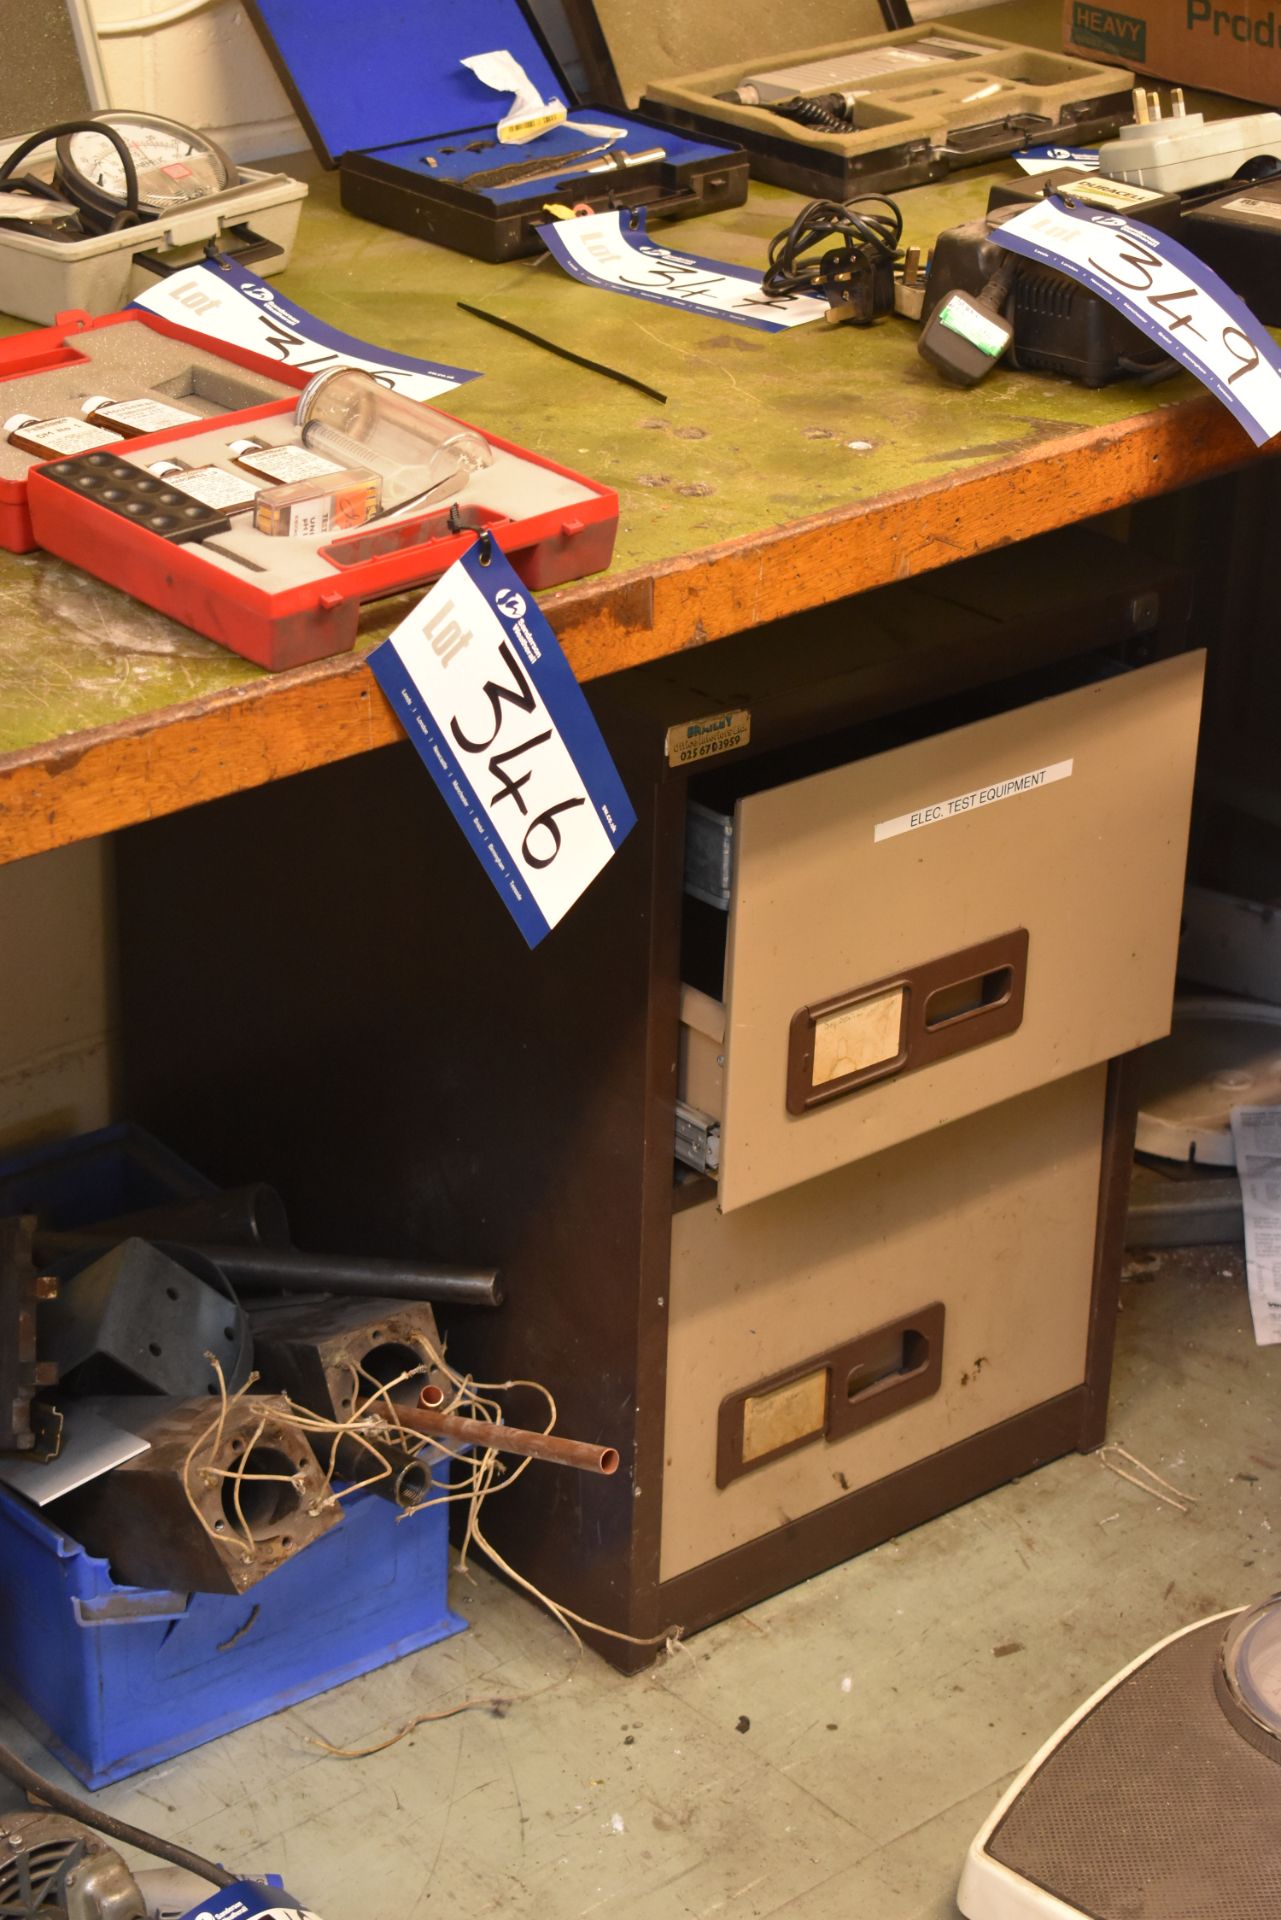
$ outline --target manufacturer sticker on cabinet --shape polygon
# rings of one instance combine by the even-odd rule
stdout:
[[[676,768],[744,746],[750,741],[751,716],[749,710],[731,710],[672,726],[667,730],[665,745],[667,761],[670,767]]]
[[[958,796],[925,804],[910,812],[876,824],[874,831],[874,842],[879,842],[1031,792],[1071,777],[1075,760],[1068,759],[1006,778]]]

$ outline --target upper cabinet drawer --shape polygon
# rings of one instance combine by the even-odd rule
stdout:
[[[1161,1036],[1169,1026],[1204,659],[1200,652],[1170,658],[740,799],[732,813],[722,1038],[702,1019],[682,1050],[683,1060],[709,1066],[681,1095],[718,1118],[720,1206],[734,1209]]]

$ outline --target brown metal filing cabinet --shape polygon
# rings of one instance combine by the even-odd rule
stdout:
[[[119,860],[128,1110],[221,1179],[273,1178],[289,1196],[299,1243],[499,1262],[509,1289],[504,1310],[453,1315],[450,1354],[485,1380],[537,1376],[555,1389],[565,1430],[618,1446],[625,1468],[601,1482],[534,1467],[486,1518],[493,1539],[523,1574],[579,1611],[633,1637],[697,1627],[1103,1434],[1134,1106],[1127,1057],[1168,1027],[1201,688],[1184,577],[1095,534],[1072,531],[736,638],[588,688],[640,820],[612,866],[542,947],[527,955],[406,747],[372,755],[123,835]],[[650,1656],[625,1641],[598,1644],[630,1667]]]

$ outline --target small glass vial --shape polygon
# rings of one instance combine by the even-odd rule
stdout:
[[[283,486],[265,488],[258,493],[253,522],[256,532],[275,536],[314,537],[364,525],[378,512],[381,488],[379,477],[369,471],[347,470],[336,476],[299,481]]]
[[[283,484],[335,475],[342,471],[342,464],[296,444],[272,446],[252,437],[246,437],[229,443],[228,452],[237,465],[269,482]]]
[[[3,421],[0,430],[11,446],[43,458],[82,454],[116,442],[120,436],[116,431],[106,431],[74,416],[39,417],[19,412]]]
[[[198,421],[204,416],[149,397],[120,402],[112,401],[109,396],[91,396],[82,402],[81,411],[92,423],[114,430],[116,438],[128,438],[179,427]]]
[[[492,449],[480,434],[380,384],[373,376],[357,368],[341,366],[315,376],[300,397],[295,415],[305,447],[373,471],[382,477],[384,510],[394,510],[420,498],[445,498],[462,490],[473,475],[492,464]]]
[[[175,488],[209,507],[229,512],[243,510],[253,505],[261,489],[261,483],[256,483],[244,475],[213,465],[193,467],[176,460],[160,460],[149,465],[148,471],[156,477],[170,481]]]

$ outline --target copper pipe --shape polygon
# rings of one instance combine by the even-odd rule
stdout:
[[[620,1461],[617,1450],[561,1437],[422,1408],[397,1405],[394,1416],[401,1425],[429,1436],[450,1439],[477,1446],[545,1460],[584,1471],[605,1475],[616,1473]]]

